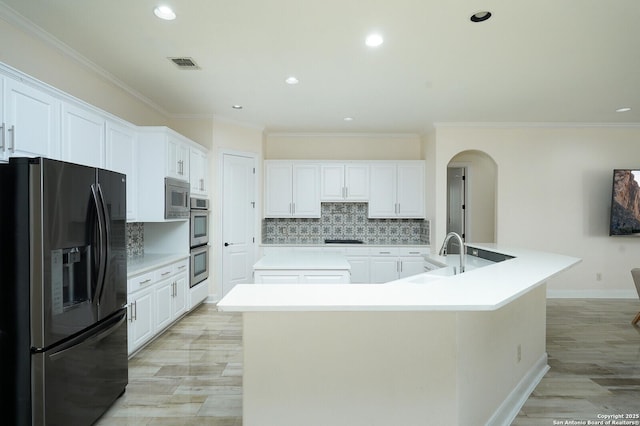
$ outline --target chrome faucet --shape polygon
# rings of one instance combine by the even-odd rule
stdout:
[[[447,234],[447,235],[439,252],[439,256],[447,256],[447,246],[451,238],[456,238],[460,246],[460,273],[465,272],[465,260],[466,256],[464,243],[461,236],[455,232],[451,232]]]

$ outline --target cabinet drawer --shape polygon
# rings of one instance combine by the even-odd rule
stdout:
[[[163,280],[170,277],[175,274],[175,266],[174,264],[170,264],[157,269],[155,272],[155,277],[156,281],[158,281]]]
[[[183,272],[188,273],[189,269],[189,262],[188,260],[184,260],[174,264],[175,270],[175,274],[179,274]]]
[[[399,254],[399,248],[395,247],[372,247],[370,253],[373,256],[398,256]]]
[[[409,247],[405,248],[400,248],[399,251],[399,255],[402,256],[421,256],[428,255],[430,252],[429,248],[425,247]]]
[[[155,282],[155,277],[153,271],[147,273],[136,276],[132,278],[128,279],[128,294],[136,291],[147,287],[151,285]]]
[[[370,253],[371,249],[368,247],[350,247],[346,248],[346,254],[349,256],[368,256]]]

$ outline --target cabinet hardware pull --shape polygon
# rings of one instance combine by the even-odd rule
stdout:
[[[151,281],[151,279],[147,279],[142,281],[141,282],[140,280],[139,285],[143,285]]]
[[[5,149],[5,133],[4,131],[5,127],[5,123],[3,122],[0,126],[0,150],[4,151]]]
[[[8,146],[8,150],[13,153],[14,151],[15,153],[15,137],[16,139],[15,133],[16,135],[15,129],[15,125],[12,125],[8,130],[12,135],[11,140],[11,144],[12,145]]]
[[[134,314],[133,312],[133,319],[136,320],[137,320],[137,301],[134,301],[133,310]]]
[[[292,213],[295,214],[295,203],[292,203],[293,206]]]
[[[379,254],[391,254],[391,252],[389,251],[380,251]]]
[[[133,322],[132,309],[133,309],[132,306],[133,306],[131,302],[128,307],[128,314],[129,322]]]
[[[200,190],[203,191],[204,191],[204,179],[200,179]]]
[[[348,187],[345,187],[345,198],[348,198]]]
[[[186,268],[186,265],[182,265],[178,267],[178,269],[182,269]]]
[[[171,271],[169,271],[162,273],[161,276],[165,276],[171,273]]]

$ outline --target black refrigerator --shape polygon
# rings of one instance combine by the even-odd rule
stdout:
[[[111,171],[43,158],[11,158],[8,164],[0,164],[0,409],[4,425],[92,425],[124,391],[128,380],[126,305],[127,268],[126,247],[126,176]]]

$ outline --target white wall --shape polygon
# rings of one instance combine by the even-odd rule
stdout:
[[[640,264],[640,238],[608,237],[608,227],[612,173],[613,168],[640,167],[640,126],[498,126],[482,125],[472,126],[439,125],[436,131],[435,149],[435,184],[432,201],[437,206],[432,227],[432,242],[442,241],[446,231],[446,165],[457,153],[470,149],[483,151],[493,158],[497,165],[497,243],[565,254],[583,258],[581,264],[548,283],[550,296],[636,297],[629,271]]]
[[[315,159],[338,160],[417,160],[422,159],[422,147],[420,136],[415,134],[344,134],[329,133],[325,134],[266,134],[264,154],[265,159]]]
[[[164,114],[120,87],[113,82],[98,73],[93,69],[73,58],[71,51],[66,51],[55,47],[50,40],[34,36],[27,30],[18,27],[5,20],[0,15],[0,40],[2,41],[0,49],[0,61],[73,96],[137,125],[169,125]]]

